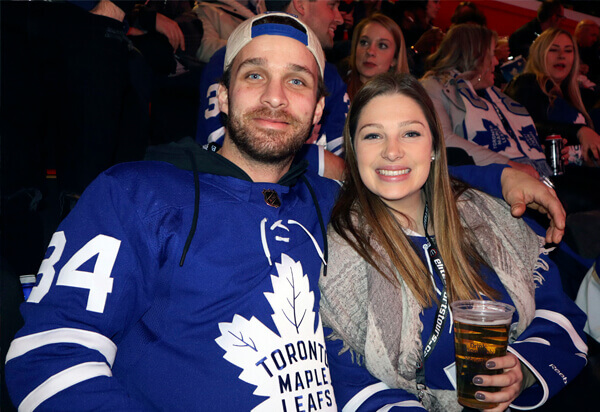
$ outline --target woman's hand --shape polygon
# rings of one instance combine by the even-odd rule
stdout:
[[[585,126],[580,128],[577,134],[577,137],[582,147],[582,154],[585,162],[592,163],[596,161],[600,160],[600,136],[592,129]]]
[[[475,395],[478,400],[487,402],[500,403],[497,407],[490,409],[486,409],[486,412],[498,412],[505,411],[510,405],[521,393],[523,386],[523,375],[520,362],[516,356],[509,352],[506,356],[494,358],[490,359],[486,364],[487,368],[491,370],[502,370],[503,372],[497,375],[476,375],[472,382],[478,386],[497,387],[501,389],[497,392],[492,392],[478,391]]]

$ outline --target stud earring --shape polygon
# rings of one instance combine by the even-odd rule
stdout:
[[[434,161],[435,159],[435,155],[432,155],[431,157],[431,161]]]

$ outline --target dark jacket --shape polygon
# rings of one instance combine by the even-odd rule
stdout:
[[[514,78],[506,88],[505,93],[521,104],[526,107],[529,113],[533,119],[540,138],[543,141],[547,135],[554,134],[558,134],[569,140],[569,144],[579,144],[577,137],[577,133],[584,124],[574,124],[570,118],[575,119],[579,113],[571,104],[561,97],[557,97],[554,102],[550,105],[550,98],[542,91],[534,74],[530,73],[526,73]]]

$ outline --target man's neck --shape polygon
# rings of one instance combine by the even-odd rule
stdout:
[[[288,171],[294,158],[291,157],[287,160],[278,164],[269,164],[257,161],[240,151],[236,145],[231,140],[226,137],[221,148],[218,153],[241,168],[254,182],[262,182],[277,183]]]

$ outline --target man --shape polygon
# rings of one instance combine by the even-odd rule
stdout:
[[[509,38],[509,45],[512,55],[516,57],[520,55],[527,59],[529,52],[529,47],[538,36],[546,29],[558,27],[564,18],[564,8],[559,0],[543,0],[540,5],[537,12],[537,17],[516,30]]]
[[[325,108],[321,121],[314,128],[307,142],[316,144],[304,147],[301,156],[309,161],[311,168],[323,176],[340,179],[343,171],[343,160],[336,156],[343,156],[342,132],[349,105],[349,99],[346,93],[346,87],[333,64],[326,64],[324,77],[329,95],[325,98]],[[338,9],[340,1],[312,1],[308,0],[276,1],[259,2],[259,10],[282,11],[295,15],[315,33],[323,49],[330,49],[333,45],[333,39],[335,28],[344,22]],[[201,78],[200,93],[201,97],[196,138],[199,144],[213,143],[222,144],[225,130],[218,105],[216,92],[223,69],[225,47],[214,54],[210,61],[205,67]]]
[[[265,410],[336,410],[320,321],[318,281],[321,264],[327,260],[325,229],[339,184],[293,165],[294,152],[303,144],[310,127],[318,122],[324,108],[323,85],[324,56],[314,33],[298,20],[284,13],[257,16],[242,23],[231,35],[227,48],[224,79],[217,92],[219,108],[228,116],[223,146],[218,153],[205,150],[190,156],[191,172],[161,162],[142,162],[119,165],[104,173],[91,185],[53,237],[28,301],[21,307],[26,323],[11,346],[6,363],[7,381],[13,402],[25,411],[40,407],[46,410]],[[502,172],[505,195],[519,210],[539,196],[558,209],[558,238],[564,226],[564,216],[550,191],[521,192],[523,187],[544,186],[516,171]]]
[[[600,29],[598,25],[595,21],[588,19],[581,20],[576,27],[574,35],[579,48],[579,53],[582,65],[581,70],[585,64],[587,71],[582,70],[582,73],[586,75],[591,81],[597,84],[600,80],[600,58],[598,46],[598,40],[600,32]]]

